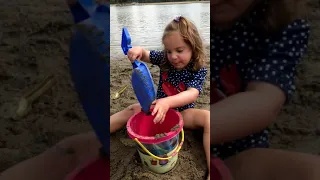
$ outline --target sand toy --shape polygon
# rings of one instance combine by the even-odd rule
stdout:
[[[183,122],[181,114],[170,108],[166,115],[166,118],[162,124],[153,122],[154,116],[150,115],[152,111],[151,107],[152,103],[156,98],[156,92],[152,77],[146,64],[135,60],[132,64],[133,68],[132,77],[132,86],[136,96],[143,110],[131,117],[127,123],[127,131],[130,137],[136,142],[139,155],[143,166],[155,173],[165,173],[171,170],[176,164],[178,160],[178,153],[182,146],[184,141]],[[122,42],[121,46],[125,55],[126,55],[130,48],[132,48],[130,35],[127,29],[123,27],[122,34]],[[180,137],[182,141],[179,141]]]
[[[79,0],[80,6],[77,10],[72,12],[76,23],[76,28],[72,35],[70,46],[69,66],[73,82],[78,95],[89,121],[102,145],[101,151],[102,156],[97,159],[80,166],[80,168],[70,174],[66,179],[71,180],[110,179],[109,151],[110,147],[110,125],[109,121],[110,117],[110,74],[109,70],[110,52],[109,48],[110,46],[110,8],[108,4],[97,5],[92,0]]]

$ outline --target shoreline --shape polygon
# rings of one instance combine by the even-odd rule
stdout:
[[[201,3],[210,3],[210,1],[180,1],[182,2],[178,1],[180,2],[158,2],[142,3],[125,3],[121,4],[117,3],[110,3],[110,6],[129,6],[140,5],[138,6],[145,5],[161,5],[176,4],[186,4]]]
[[[114,60],[118,60],[122,58],[120,57],[121,58],[117,58],[119,54],[120,55],[122,56],[123,54],[121,47],[117,46],[110,46],[110,53],[111,57],[110,61]],[[146,48],[144,49],[151,50],[161,50],[164,48],[161,46],[143,46],[141,46]],[[208,43],[204,43],[203,45],[203,49],[206,51],[210,51],[210,44]],[[210,58],[210,55],[209,56]]]

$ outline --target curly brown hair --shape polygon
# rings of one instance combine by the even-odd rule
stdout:
[[[190,46],[192,51],[192,55],[190,63],[194,64],[193,65],[191,70],[196,71],[202,68],[203,68],[205,60],[205,55],[204,51],[203,42],[198,31],[196,27],[191,21],[184,17],[183,16],[179,16],[168,24],[165,29],[162,38],[162,43],[163,41],[167,35],[173,32],[179,32],[185,43]],[[163,71],[167,71],[171,65],[169,61],[168,60],[166,53],[164,56],[164,60],[160,67]]]

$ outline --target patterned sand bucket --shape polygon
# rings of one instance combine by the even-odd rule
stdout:
[[[137,144],[137,149],[143,166],[147,168],[151,171],[157,173],[165,173],[173,169],[177,162],[178,158],[178,153],[183,145],[184,139],[183,122],[181,114],[173,109],[169,109],[166,115],[166,117],[162,124],[159,123],[155,124],[153,123],[154,116],[150,115],[140,112],[131,117],[127,123],[127,131],[129,135]],[[181,132],[181,139],[179,142],[180,136]]]
[[[106,158],[99,158],[94,160],[93,160],[86,163],[80,166],[73,171],[69,174],[67,176],[64,180],[89,180],[110,179],[110,167],[109,160]]]
[[[223,161],[218,158],[211,158],[210,167],[211,168],[210,170],[211,178],[217,180],[231,180],[233,179],[231,173],[228,168],[224,163]]]

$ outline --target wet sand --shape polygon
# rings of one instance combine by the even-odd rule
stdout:
[[[0,54],[0,171],[30,157],[37,155],[63,138],[74,134],[89,131],[91,128],[82,109],[72,85],[67,64],[69,35],[73,24],[70,13],[63,1],[49,0],[45,1],[33,0],[29,1],[17,0],[15,1],[7,1],[5,6],[0,7]],[[272,127],[271,141],[273,147],[316,154],[320,152],[319,124],[320,88],[320,63],[319,59],[320,27],[319,19],[320,13],[318,2],[315,0],[311,0],[308,8],[309,14],[309,20],[312,26],[312,34],[310,41],[308,54],[299,68],[297,93],[292,103],[285,107],[276,122]],[[174,170],[161,176],[154,174],[142,169],[136,149],[132,146],[132,141],[126,136],[126,132],[123,130],[111,136],[111,169],[112,179],[200,179],[204,176],[206,169],[204,154],[202,148],[201,139],[190,132],[186,131],[186,140],[179,155],[179,160]],[[111,60],[111,91],[113,92],[126,85],[130,86],[120,99],[111,101],[111,113],[114,113],[136,102],[130,83],[129,78],[131,71],[131,66],[125,57],[120,56]],[[36,101],[28,115],[20,120],[13,119],[18,102],[21,96],[43,80],[47,75],[55,74],[58,82],[55,86]],[[199,98],[197,107],[204,108],[209,102],[207,96],[209,92],[209,82],[205,87],[205,93]],[[157,67],[149,67],[155,79],[159,78]]]

